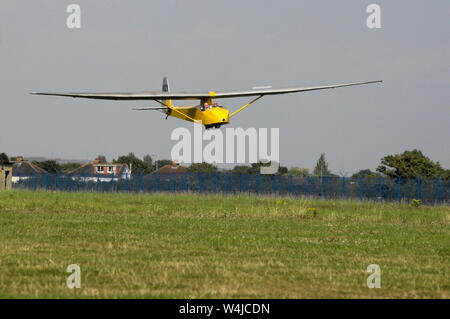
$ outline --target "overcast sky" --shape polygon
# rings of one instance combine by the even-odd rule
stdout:
[[[167,158],[174,143],[169,137],[173,129],[182,126],[192,129],[191,123],[172,118],[165,121],[161,112],[133,112],[130,108],[155,105],[148,101],[104,101],[35,96],[28,95],[29,91],[129,91],[160,90],[163,75],[169,77],[172,90],[231,90],[270,85],[274,87],[306,86],[383,79],[384,84],[280,96],[265,97],[235,117],[229,127],[280,128],[280,158],[283,165],[313,168],[321,152],[325,153],[332,172],[353,172],[363,168],[375,169],[382,156],[415,148],[421,149],[426,155],[450,168],[450,2],[446,0],[422,1],[403,0],[391,1],[331,0],[311,1],[289,0],[277,1],[191,0],[131,1],[109,0],[33,1],[1,0],[0,5],[0,101],[1,112],[0,152],[16,155],[84,159],[92,159],[100,153],[110,159],[129,152],[142,156],[148,153]],[[374,30],[366,27],[366,6],[376,2],[382,7],[382,28]],[[68,30],[66,8],[71,2],[81,5],[81,30]],[[245,103],[244,98],[221,101],[232,110]]]

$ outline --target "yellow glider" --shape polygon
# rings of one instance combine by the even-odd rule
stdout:
[[[302,87],[280,89],[264,88],[245,91],[230,91],[216,92],[212,91],[204,92],[170,92],[168,79],[164,77],[163,82],[162,91],[157,91],[137,93],[57,93],[31,92],[31,94],[93,99],[116,100],[154,100],[162,106],[137,108],[134,110],[162,110],[167,116],[172,116],[184,120],[196,122],[199,121],[207,128],[220,128],[221,125],[228,124],[230,118],[261,98],[266,95],[272,95],[294,93],[336,88],[377,83],[383,82],[377,81],[359,82],[324,86]],[[257,96],[252,100],[229,115],[229,110],[217,104],[214,99],[245,97],[252,96]],[[171,100],[199,100],[201,104],[188,106],[174,106]]]

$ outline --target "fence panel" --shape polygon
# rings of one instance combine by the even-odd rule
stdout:
[[[147,175],[139,174],[118,176],[90,175],[78,176],[59,173],[53,174],[37,174],[30,176],[15,176],[13,183],[14,189],[22,189],[58,191],[113,192],[151,193],[160,192],[191,192],[209,194],[213,193],[228,194],[248,193],[252,194],[290,196],[308,196],[312,198],[335,199],[351,199],[385,201],[410,201],[414,199],[418,199],[427,204],[448,204],[450,200],[450,180],[433,179],[429,180],[416,179],[364,178],[359,179],[342,177],[294,176],[250,174],[236,174],[228,172],[202,173],[188,173],[179,174],[151,174]]]

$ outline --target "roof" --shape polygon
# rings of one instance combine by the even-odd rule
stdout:
[[[86,163],[81,166],[66,173],[72,175],[91,175],[95,173],[94,169],[94,165],[91,163]]]
[[[153,176],[158,177],[158,175],[165,175],[168,177],[172,175],[179,176],[187,172],[188,167],[179,165],[165,165],[163,166],[157,170],[152,172],[153,173],[148,174],[143,177],[146,180],[151,180]]]
[[[86,163],[80,167],[68,172],[67,174],[72,175],[77,175],[81,176],[88,175],[96,175],[97,173],[95,167],[104,166],[121,166],[119,170],[118,176],[119,175],[124,174],[128,170],[128,166],[127,164],[117,163],[112,164],[108,163]]]
[[[164,166],[153,172],[150,174],[182,174],[186,172],[187,168],[186,166],[176,165],[175,166],[171,165],[164,165]]]
[[[17,162],[13,164],[13,170],[12,168],[13,176],[29,176],[45,174],[47,173],[47,171],[36,165],[28,161],[20,161],[22,162]]]

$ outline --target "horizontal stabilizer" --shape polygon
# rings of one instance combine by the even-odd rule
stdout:
[[[157,106],[155,107],[147,107],[137,108],[133,108],[133,110],[166,110],[167,108],[168,107]]]

